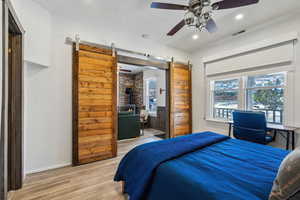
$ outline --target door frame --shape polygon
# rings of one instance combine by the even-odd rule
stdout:
[[[24,79],[23,70],[24,53],[23,47],[24,34],[25,32],[10,1],[11,0],[1,0],[2,6],[2,42],[3,40],[2,49],[2,95],[1,116],[0,159],[0,199],[7,199],[7,192],[11,189],[17,189],[22,186],[23,176],[23,114],[23,83]],[[19,38],[19,49],[18,54],[19,60],[15,64],[22,69],[19,75],[21,78],[18,83],[21,84],[20,91],[18,91],[22,98],[16,101],[20,105],[21,113],[17,114],[18,118],[22,122],[17,125],[17,129],[19,134],[13,136],[13,138],[11,134],[8,134],[9,130],[9,119],[10,115],[8,114],[9,106],[9,89],[10,91],[9,82],[10,79],[9,74],[9,34],[12,30]],[[12,144],[10,148],[16,151],[8,151],[8,143],[9,137]],[[8,174],[8,165],[10,161],[12,169]],[[9,178],[14,180],[12,184],[8,184]],[[16,90],[14,90],[15,93],[11,95],[17,96]],[[7,153],[10,152],[10,155]]]
[[[9,21],[9,46],[9,50],[8,89],[9,87],[8,96],[9,103],[8,108],[8,173],[8,190],[16,190],[22,188],[23,172],[23,130],[24,114],[23,110],[24,92],[23,85],[24,87],[24,78],[23,55],[23,36],[20,30],[16,24],[12,16],[10,16]]]
[[[170,133],[171,127],[171,120],[170,122],[171,109],[170,104],[171,106],[171,91],[170,72],[171,62],[168,62],[169,69],[166,69],[166,139],[172,138],[171,137],[171,131]]]
[[[172,57],[172,61],[168,61],[155,59],[148,59],[153,57],[146,55],[148,54],[142,54],[137,52],[133,52],[131,53],[141,55],[149,58],[147,59],[143,59],[126,55],[121,54],[117,56],[117,63],[130,64],[136,65],[142,67],[149,66],[153,66],[162,69],[166,71],[166,125],[166,138],[170,138],[171,120],[170,114],[171,110],[171,94],[170,92],[171,88],[171,84],[170,69],[174,60]],[[116,49],[112,46],[111,47],[99,44],[84,41],[80,41],[80,44],[84,44],[90,46],[103,49],[115,49],[118,54],[118,51],[122,51],[131,52],[131,51],[123,49]],[[190,123],[191,133],[192,131],[192,123],[193,125],[192,118],[192,80],[191,81],[190,79],[190,88],[191,86],[190,95],[190,107],[191,105],[190,112]],[[192,76],[192,69],[191,71],[192,65],[190,63],[186,63],[176,62],[177,63],[187,65],[189,66],[190,73],[191,80],[192,79]],[[74,46],[75,42],[72,39],[68,38],[67,37],[67,42],[70,41]]]
[[[170,90],[170,77],[169,73],[171,64],[170,62],[162,61],[149,60],[138,58],[133,57],[129,56],[119,55],[117,61],[117,63],[127,64],[131,65],[135,65],[139,67],[145,67],[150,66],[158,68],[158,70],[164,70],[165,72],[166,92],[165,90],[166,95],[165,99],[166,105],[165,104],[166,114],[166,125],[165,132],[166,136],[165,139],[171,138],[170,137]]]

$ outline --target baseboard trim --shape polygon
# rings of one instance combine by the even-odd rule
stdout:
[[[70,162],[66,163],[64,163],[51,166],[38,169],[30,170],[25,172],[25,176],[31,174],[42,172],[55,169],[61,168],[69,166],[70,166],[73,164]]]

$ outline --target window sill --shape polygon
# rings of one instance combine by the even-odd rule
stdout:
[[[228,124],[229,122],[229,121],[218,119],[211,118],[207,118],[206,121],[211,122],[215,122],[219,123]]]

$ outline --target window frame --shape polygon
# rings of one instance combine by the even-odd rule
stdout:
[[[261,74],[251,75],[246,76],[245,88],[244,92],[245,90],[245,110],[250,110],[249,107],[248,97],[248,93],[249,91],[262,90],[267,90],[277,88],[282,88],[283,90],[283,98],[284,98],[282,116],[281,115],[282,120],[281,123],[269,122],[267,123],[272,123],[281,125],[284,124],[284,113],[285,109],[284,106],[286,99],[286,92],[287,76],[287,72],[276,72],[274,73],[265,73]],[[283,76],[284,80],[282,85],[272,86],[268,86],[252,87],[248,87],[248,83],[249,77],[252,77],[264,75],[273,75],[275,74],[283,74]]]
[[[239,79],[238,100],[238,110],[247,110],[248,105],[248,101],[247,97],[248,93],[248,90],[266,89],[279,88],[283,88],[284,92],[283,97],[284,95],[284,101],[282,117],[283,119],[282,124],[285,125],[288,118],[290,120],[292,119],[289,108],[287,108],[288,104],[293,103],[291,99],[291,95],[287,92],[292,89],[287,87],[289,82],[290,84],[294,81],[288,79],[292,79],[292,73],[285,70],[279,71],[263,71],[257,72],[242,73],[238,75],[228,75],[212,77],[207,77],[207,101],[208,103],[206,109],[205,119],[208,121],[223,122],[228,124],[229,120],[218,118],[214,118],[213,111],[214,113],[214,82],[219,81],[231,80],[235,79]],[[282,86],[268,86],[264,87],[248,88],[247,83],[249,77],[256,76],[274,74],[279,74],[284,73],[284,82]]]
[[[210,101],[210,114],[209,114],[211,119],[219,121],[227,121],[227,120],[220,118],[215,118],[214,115],[214,108],[215,102],[214,104],[215,91],[237,91],[238,95],[237,94],[238,108],[236,109],[240,109],[240,104],[239,104],[241,100],[241,94],[240,96],[241,89],[240,91],[241,85],[241,77],[232,77],[223,79],[222,78],[218,79],[214,79],[209,81],[210,87],[209,93]],[[231,89],[219,90],[215,90],[214,83],[218,81],[225,81],[228,80],[238,80],[238,89]]]
[[[157,85],[157,78],[155,77],[148,77],[150,78],[146,78],[145,81],[146,86],[145,89],[145,107],[147,111],[148,109],[149,115],[154,116],[158,115],[157,114],[157,110],[155,111],[150,111],[150,103],[149,96],[150,98],[149,93],[149,82],[151,81],[155,81]],[[157,86],[155,91],[156,95],[156,99],[157,97]]]

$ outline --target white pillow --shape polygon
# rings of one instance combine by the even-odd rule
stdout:
[[[300,198],[300,148],[297,148],[292,152],[283,160],[281,164],[275,180],[273,186],[271,193],[269,197],[269,200],[299,200]]]

